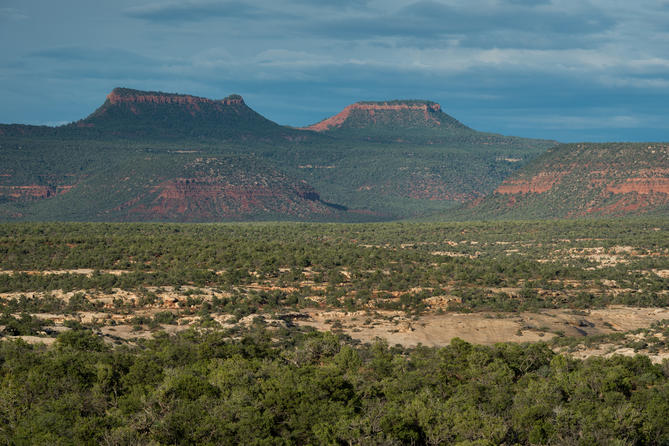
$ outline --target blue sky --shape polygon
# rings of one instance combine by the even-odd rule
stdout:
[[[300,126],[314,123],[359,100],[427,99],[439,102],[445,111],[475,129],[512,135],[549,138],[564,141],[669,141],[669,0],[427,0],[409,1],[387,0],[279,0],[233,1],[197,0],[178,1],[0,0],[0,122],[54,125],[83,118],[103,102],[107,93],[117,86],[221,98],[233,93],[241,94],[252,108],[280,124]]]

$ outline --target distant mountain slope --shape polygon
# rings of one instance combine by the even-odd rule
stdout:
[[[89,129],[89,133],[98,133],[134,137],[150,137],[159,138],[178,137],[236,139],[244,139],[300,138],[302,132],[281,126],[265,118],[247,106],[240,95],[232,95],[220,100],[214,100],[188,95],[142,91],[123,88],[116,88],[110,93],[102,106],[85,119],[67,126],[67,130],[80,129]]]
[[[465,144],[478,144],[483,148],[487,145],[509,145],[518,147],[528,143],[534,145],[538,141],[481,132],[471,129],[443,111],[438,103],[425,100],[394,100],[375,102],[357,102],[346,107],[339,113],[322,121],[304,128],[337,138],[354,138],[362,140],[391,143],[446,144],[460,143]]]
[[[605,143],[599,144],[583,143],[560,145],[531,162],[504,181],[491,195],[469,209],[466,214],[475,218],[503,217],[514,218],[534,217],[539,218],[602,216],[620,216],[644,214],[656,214],[669,215],[669,143]]]
[[[214,157],[187,159],[175,169],[168,170],[168,174],[158,172],[136,188],[135,196],[117,206],[98,213],[98,217],[108,216],[115,220],[132,221],[160,220],[165,221],[207,221],[264,219],[321,219],[326,217],[338,220],[337,214],[343,213],[343,208],[323,203],[315,189],[305,182],[290,177],[259,159],[243,156],[220,156]],[[128,182],[133,175],[140,174],[145,177],[148,170],[155,167],[139,164],[122,173],[125,177],[114,190],[123,191],[123,181]],[[160,160],[164,163],[174,164],[172,160]]]
[[[328,136],[339,149],[341,156],[310,163],[321,167],[305,169],[309,175],[308,180],[326,194],[331,191],[336,194],[331,196],[334,201],[364,205],[386,205],[391,214],[407,217],[450,207],[482,197],[491,192],[510,174],[529,160],[556,144],[552,141],[511,137],[475,131],[444,112],[439,104],[424,100],[394,100],[379,102],[360,102],[349,105],[340,113],[304,129]],[[351,145],[357,149],[347,151],[340,149]]]
[[[18,125],[0,125],[0,136],[111,138],[116,137],[129,138],[172,139],[209,139],[243,141],[270,141],[285,140],[289,141],[313,138],[312,134],[280,125],[270,121],[247,106],[240,95],[231,95],[223,99],[215,100],[188,95],[159,92],[134,90],[125,88],[116,88],[106,96],[105,102],[96,110],[86,118],[64,126],[54,127]]]
[[[422,100],[396,100],[383,102],[359,102],[349,105],[341,113],[305,128],[309,130],[319,131],[332,131],[346,129],[368,129],[373,128],[391,131],[401,129],[413,128],[418,129],[433,128],[467,130],[471,130],[466,126],[442,111],[440,105],[434,102]]]
[[[238,154],[201,157],[190,153],[167,154],[159,153],[139,157],[130,155],[122,161],[99,170],[66,186],[29,185],[20,187],[0,185],[0,191],[8,205],[0,214],[13,219],[99,220],[116,221],[195,221],[280,220],[284,219],[305,220],[343,219],[346,208],[323,202],[316,190],[305,182],[287,175],[261,159],[251,156]]]
[[[208,221],[281,219],[350,221],[408,218],[442,211],[489,194],[514,171],[555,144],[551,141],[508,137],[474,131],[443,112],[438,104],[428,101],[396,101],[352,104],[345,114],[321,124],[316,130],[295,129],[276,124],[251,110],[237,94],[218,101],[187,95],[116,88],[107,97],[104,104],[86,118],[60,128],[0,124],[0,219],[75,219]],[[187,157],[226,161],[209,167],[215,171],[191,174],[183,160]]]

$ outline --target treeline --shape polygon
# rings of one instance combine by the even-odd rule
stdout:
[[[333,334],[280,330],[268,333],[259,319],[251,328],[235,332],[185,332],[174,337],[163,334],[137,345],[111,348],[90,331],[75,329],[60,335],[53,347],[34,346],[18,341],[0,342],[0,442],[4,444],[467,444],[604,444],[615,445],[666,444],[669,440],[669,368],[652,364],[647,357],[592,358],[583,362],[554,354],[545,344],[475,346],[456,339],[448,347],[404,349],[379,342],[361,347]]]

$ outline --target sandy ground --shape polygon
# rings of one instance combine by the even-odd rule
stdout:
[[[575,358],[582,359],[586,359],[590,357],[597,356],[610,357],[614,355],[634,356],[640,353],[648,356],[652,362],[658,364],[662,363],[665,359],[669,359],[669,352],[647,353],[649,352],[637,352],[632,348],[616,346],[612,344],[605,344],[597,348],[583,349],[568,354]]]
[[[350,312],[313,308],[300,311],[296,318],[289,317],[295,324],[314,327],[319,330],[340,330],[355,339],[369,343],[378,338],[384,339],[391,345],[399,344],[408,347],[420,345],[438,347],[447,345],[456,337],[475,344],[491,345],[500,342],[529,342],[548,341],[556,336],[580,337],[600,334],[623,333],[642,328],[649,328],[654,321],[669,320],[669,308],[639,308],[618,306],[589,310],[552,309],[538,312],[510,313],[483,312],[473,313],[437,312],[436,308],[446,308],[453,296],[437,296],[427,301],[434,310],[417,318],[400,311],[373,310]],[[127,291],[115,289],[108,293],[84,290],[65,292],[58,290],[32,293],[0,293],[0,299],[18,298],[23,294],[29,297],[42,298],[48,295],[61,299],[70,299],[75,293],[83,292],[89,300],[101,303],[99,311],[80,311],[75,314],[32,314],[37,318],[52,320],[56,325],[50,329],[68,329],[63,326],[66,320],[76,320],[82,323],[97,325],[108,342],[132,341],[139,338],[151,338],[156,329],[146,325],[139,327],[131,320],[136,316],[151,317],[158,312],[171,311],[178,317],[178,325],[163,325],[160,329],[172,334],[192,326],[199,327],[199,317],[193,315],[199,307],[188,303],[190,297],[206,300],[227,297],[230,293],[214,288],[205,287],[199,288],[185,286],[178,289],[171,287],[148,287],[143,291]],[[587,349],[583,347],[572,354],[577,357],[617,354],[634,355],[634,350],[618,345],[600,345]],[[228,314],[212,314],[213,318],[222,328],[231,327],[237,322]],[[26,342],[52,344],[53,337],[23,336]],[[257,283],[244,286],[244,291],[279,288]],[[659,352],[648,355],[657,363],[669,357],[669,352]],[[490,291],[514,294],[518,288],[498,288]],[[247,325],[258,315],[251,315],[238,322]],[[285,323],[282,316],[273,321],[274,326]],[[618,283],[608,280],[606,285],[615,290]],[[149,303],[142,303],[150,293],[153,297]],[[663,275],[667,270],[658,270],[656,274]],[[268,314],[262,314],[263,318],[269,323]],[[78,270],[84,275],[90,271]],[[118,306],[118,301],[124,302],[124,306]]]
[[[96,270],[92,269],[84,268],[79,269],[59,270],[43,270],[39,271],[29,270],[0,270],[0,274],[6,274],[10,275],[17,274],[44,275],[54,275],[73,274],[77,274],[89,276],[92,276]],[[134,271],[122,270],[98,270],[100,273],[105,274],[119,275],[132,273]]]
[[[386,340],[390,345],[439,347],[447,345],[456,337],[475,344],[490,345],[500,342],[529,342],[548,341],[559,334],[572,337],[583,337],[596,334],[623,333],[642,328],[648,328],[656,321],[669,320],[669,308],[643,308],[613,306],[603,309],[577,311],[565,309],[555,309],[532,313],[449,313],[425,315],[417,318],[398,311],[359,312],[327,311],[312,309],[296,313],[289,317],[296,325],[313,327],[319,330],[338,330],[362,342],[372,342],[378,338]],[[61,324],[66,320],[76,319],[84,323],[113,321],[115,325],[104,325],[98,329],[108,343],[123,342],[132,342],[138,339],[150,339],[156,331],[164,331],[171,334],[199,325],[199,317],[194,315],[180,317],[178,325],[163,325],[152,330],[147,326],[140,327],[128,323],[128,316],[98,312],[80,312],[76,315],[66,315],[42,313],[33,314],[34,317],[53,320],[56,324],[48,330],[60,331],[69,330]],[[592,347],[578,346],[570,355],[581,359],[593,356],[609,356],[616,354],[631,356],[638,354],[632,348],[611,344],[601,344]],[[268,315],[252,314],[236,323],[250,325],[256,317],[262,316],[270,325],[285,324],[282,318],[268,320]],[[56,338],[39,336],[7,336],[7,338],[20,338],[27,342],[51,344]],[[217,314],[212,317],[223,328],[235,326],[231,315]],[[645,352],[654,363],[661,363],[665,359],[669,359],[669,351]],[[149,314],[157,310],[145,309],[142,313]]]
[[[360,341],[369,342],[378,337],[385,339],[392,345],[415,346],[419,344],[427,346],[443,346],[449,344],[453,338],[458,337],[468,342],[487,345],[491,345],[500,342],[533,342],[552,339],[558,332],[568,336],[581,336],[631,330],[648,327],[654,322],[669,318],[669,309],[661,308],[638,308],[613,306],[605,309],[576,312],[564,309],[548,310],[537,313],[450,313],[427,315],[415,320],[408,318],[402,312],[376,312],[377,316],[367,314],[363,312],[350,313],[342,312],[322,312],[315,310],[306,311],[310,318],[297,320],[297,324],[314,327],[320,330],[334,329],[339,323],[343,332]],[[372,323],[364,323],[370,318]]]

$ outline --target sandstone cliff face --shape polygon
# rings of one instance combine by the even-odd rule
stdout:
[[[240,105],[244,104],[243,98],[238,95],[233,95],[221,100],[213,100],[205,98],[188,95],[157,93],[145,92],[116,88],[106,97],[110,104],[127,103],[141,103],[195,105],[204,103],[209,104],[234,105]]]
[[[557,212],[556,216],[577,217],[591,215],[604,215],[619,216],[652,212],[669,213],[669,144],[635,144],[613,143],[609,144],[575,144],[562,146],[540,158],[503,182],[489,199],[484,200],[479,206],[483,210],[503,205],[513,211],[531,210],[533,214],[540,215],[543,207],[546,217]]]
[[[559,171],[557,172],[541,172],[528,179],[510,179],[503,182],[503,184],[498,187],[495,192],[501,194],[513,194],[542,193],[549,191],[556,183],[560,182],[563,177],[569,173],[568,171]]]
[[[669,195],[669,177],[667,174],[666,169],[657,169],[655,172],[655,176],[648,178],[629,178],[620,184],[607,185],[607,191],[616,194],[620,194],[635,193],[641,195],[662,194]],[[653,173],[651,170],[651,176]]]
[[[238,95],[233,95],[220,100],[216,100],[188,95],[164,93],[160,92],[147,92],[122,88],[116,88],[108,95],[104,104],[85,120],[76,124],[80,127],[91,127],[102,124],[101,119],[117,119],[126,111],[136,116],[145,115],[150,117],[157,118],[157,125],[168,116],[176,120],[179,112],[203,118],[219,118],[221,114],[236,110],[247,109],[242,97]],[[172,125],[178,125],[180,122],[173,122]]]
[[[193,116],[204,111],[203,105],[208,113],[215,112],[223,112],[226,107],[235,106],[246,106],[241,96],[235,95],[219,100],[215,100],[187,95],[144,92],[132,90],[120,89],[114,89],[107,97],[107,101],[100,112],[100,114],[106,113],[108,108],[121,105],[127,106],[132,113],[137,115],[142,112],[141,105],[163,105],[178,106],[189,113]]]

